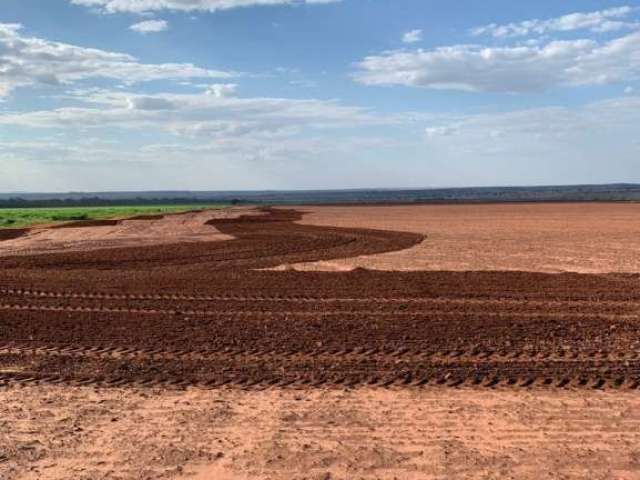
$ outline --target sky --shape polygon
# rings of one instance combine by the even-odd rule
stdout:
[[[403,188],[640,182],[640,0],[621,2],[584,0],[517,2],[508,0],[81,0],[0,0],[0,192],[71,191]]]

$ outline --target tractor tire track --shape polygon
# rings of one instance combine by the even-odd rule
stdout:
[[[640,309],[640,301],[630,300],[598,300],[594,301],[586,300],[539,300],[506,298],[491,298],[431,297],[427,298],[411,297],[402,298],[366,297],[361,298],[329,297],[269,296],[213,295],[188,295],[176,293],[164,294],[122,294],[102,292],[72,291],[48,291],[24,289],[14,289],[0,288],[0,295],[11,297],[15,296],[39,298],[64,299],[132,300],[157,300],[195,302],[262,302],[285,303],[354,303],[375,304],[379,303],[404,304],[408,303],[429,304],[489,305],[537,306],[584,307],[600,306],[605,307],[634,307]]]
[[[285,359],[316,359],[324,357],[328,359],[348,359],[356,361],[370,359],[414,361],[425,361],[444,364],[465,361],[485,361],[514,363],[541,360],[578,363],[585,360],[590,361],[597,360],[613,362],[625,362],[640,358],[640,351],[610,351],[594,350],[590,351],[568,350],[529,351],[525,350],[501,351],[481,350],[474,346],[462,346],[457,349],[446,351],[428,351],[417,349],[353,348],[349,349],[321,348],[310,350],[272,350],[223,348],[215,350],[196,350],[196,351],[129,348],[120,346],[106,346],[102,345],[80,346],[76,344],[60,345],[33,345],[16,343],[0,344],[0,355],[11,354],[42,356],[57,356],[128,359],[144,358],[157,359],[167,359],[216,360],[222,358],[241,358],[264,359],[272,358]]]
[[[231,312],[222,310],[188,310],[176,309],[172,310],[133,308],[119,308],[81,305],[76,306],[62,305],[0,304],[0,311],[64,312],[72,313],[77,312],[104,313],[139,315],[166,315],[207,316],[234,318],[240,318],[261,316],[276,318],[286,318],[290,317],[305,318],[340,316],[387,317],[427,317],[432,316],[445,317],[484,316],[488,318],[497,318],[504,317],[536,319],[541,318],[568,319],[640,320],[640,314],[607,314],[583,312],[577,313],[506,312],[486,311],[479,311],[467,312],[440,310],[425,310],[412,312],[402,311],[385,312],[370,310],[342,311],[325,310],[316,312],[287,310],[281,311],[248,310]]]

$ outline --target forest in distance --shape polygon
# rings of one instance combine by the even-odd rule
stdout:
[[[128,205],[169,205],[192,204],[307,204],[416,203],[489,203],[512,202],[586,202],[593,201],[616,202],[640,201],[640,184],[607,184],[595,185],[485,187],[422,189],[364,189],[342,190],[310,190],[220,191],[160,191],[138,192],[81,192],[59,193],[0,193],[0,208],[51,207],[90,207]]]

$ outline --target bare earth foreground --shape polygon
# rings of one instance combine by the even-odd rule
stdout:
[[[636,479],[640,474],[640,411],[636,393],[618,392],[459,390],[454,389],[394,390],[368,389],[345,391],[320,390],[212,391],[163,392],[126,389],[97,390],[86,387],[40,387],[0,391],[0,454],[6,458],[0,469],[1,478],[40,479],[162,478],[204,480],[267,479],[280,480],[323,479],[493,479],[498,478],[539,479],[543,478]]]
[[[74,225],[66,231],[11,232],[0,239],[0,479],[9,479],[359,479],[537,479],[541,478],[640,479],[640,310],[639,205],[546,205],[371,207],[315,207],[237,211],[179,218],[147,219],[102,226]]]

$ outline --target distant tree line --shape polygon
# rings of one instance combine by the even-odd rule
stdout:
[[[6,199],[0,199],[0,208],[52,208],[75,207],[102,207],[138,205],[143,206],[166,205],[186,205],[227,204],[234,205],[252,203],[256,203],[255,201],[249,202],[242,199],[228,199],[220,200],[213,198],[209,199],[193,198],[146,198],[138,197],[115,199],[107,199],[98,197],[39,199],[27,199],[19,197],[14,197]]]
[[[480,187],[398,190],[391,189],[369,190],[282,191],[228,192],[159,192],[84,193],[54,194],[47,198],[45,194],[29,194],[0,197],[0,208],[57,207],[97,207],[146,205],[249,204],[346,204],[369,203],[434,203],[521,202],[530,201],[534,202],[603,201],[611,202],[620,201],[640,201],[640,185],[630,184],[611,184],[609,185],[581,185],[525,187]]]

